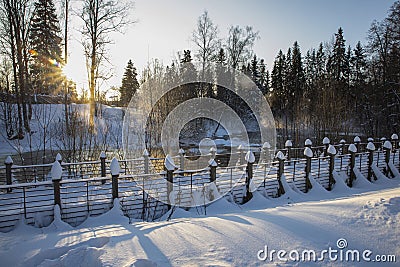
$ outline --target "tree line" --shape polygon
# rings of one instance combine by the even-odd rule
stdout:
[[[62,72],[68,61],[69,22],[71,14],[81,19],[84,25],[79,29],[84,50],[88,76],[88,80],[90,111],[89,121],[93,132],[96,109],[95,102],[99,99],[98,84],[99,80],[107,80],[110,76],[105,66],[108,61],[107,47],[112,41],[109,37],[110,33],[122,31],[124,27],[132,22],[129,18],[128,14],[132,5],[130,1],[100,0],[85,0],[79,1],[79,7],[72,9],[69,0],[60,1],[62,5],[57,9],[53,0],[1,0],[0,5],[0,94],[7,137],[11,139],[23,139],[26,134],[31,134],[30,123],[32,116],[32,103],[37,94],[64,96],[66,128],[68,132],[70,115],[69,103],[76,100],[76,87],[73,81],[67,79]]]

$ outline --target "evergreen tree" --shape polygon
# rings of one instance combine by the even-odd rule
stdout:
[[[56,9],[52,0],[40,0],[35,3],[35,8],[31,22],[30,39],[30,43],[31,47],[29,51],[33,58],[30,66],[32,83],[35,91],[39,93],[56,94],[62,89],[60,87],[63,81],[61,69],[62,57],[61,45],[62,39],[60,36],[61,32],[58,19],[56,13]]]
[[[251,74],[251,78],[256,85],[260,88],[261,87],[260,80],[260,76],[259,65],[258,60],[256,55],[254,55],[252,60],[251,61],[250,70]]]
[[[129,60],[125,69],[125,70],[122,81],[122,85],[120,88],[120,93],[121,95],[120,102],[122,106],[127,106],[129,103],[131,99],[139,88],[139,84],[137,78],[137,71],[133,64],[132,60]]]
[[[339,28],[337,33],[335,35],[335,41],[333,49],[332,54],[328,61],[328,65],[329,71],[332,77],[337,81],[345,79],[346,65],[346,51],[345,40],[343,36],[343,29]]]

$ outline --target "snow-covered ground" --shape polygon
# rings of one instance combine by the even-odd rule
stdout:
[[[15,230],[7,233],[0,233],[0,266],[194,266],[393,266],[399,266],[400,254],[400,177],[393,179],[382,179],[376,184],[360,183],[352,189],[340,186],[329,192],[313,183],[313,189],[307,194],[290,190],[278,199],[267,198],[256,192],[253,199],[246,204],[240,206],[230,203],[224,198],[207,207],[207,216],[201,215],[194,209],[188,212],[177,208],[168,221],[169,214],[164,215],[158,222],[145,222],[137,221],[129,224],[128,219],[122,215],[118,201],[114,202],[114,208],[105,214],[88,219],[76,229],[61,221],[56,207],[54,221],[50,226],[43,228],[36,228],[20,223]],[[296,258],[297,252],[300,260],[309,256],[310,250],[315,251],[317,261],[298,262],[284,259]],[[387,263],[373,261],[377,255],[388,257],[395,255],[397,262]],[[356,249],[361,260],[346,262],[346,254],[348,259],[357,259]],[[323,256],[324,260],[319,261],[323,250],[328,250]],[[266,258],[265,249],[269,257],[272,253],[273,258]],[[278,255],[279,250],[285,251]]]

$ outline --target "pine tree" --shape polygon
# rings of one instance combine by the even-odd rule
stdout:
[[[329,71],[334,79],[337,81],[345,79],[346,63],[346,51],[345,40],[343,36],[343,29],[339,28],[337,33],[335,35],[335,41],[333,49],[332,54],[328,61],[328,65]]]
[[[125,70],[122,81],[122,85],[120,88],[120,93],[121,95],[120,102],[122,106],[127,106],[133,96],[139,88],[139,84],[137,78],[137,71],[133,64],[132,60],[129,60],[125,69]]]
[[[62,57],[61,45],[62,39],[60,36],[61,32],[58,19],[56,13],[56,9],[52,0],[40,0],[35,3],[35,10],[31,21],[30,42],[31,47],[29,51],[33,58],[30,66],[32,83],[35,91],[39,93],[54,94],[59,93],[60,87],[63,81],[61,69]]]

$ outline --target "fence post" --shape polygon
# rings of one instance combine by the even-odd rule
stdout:
[[[386,137],[382,137],[381,139],[380,137],[381,145],[380,143],[381,150],[383,150],[385,141],[386,141]]]
[[[103,150],[100,154],[100,161],[101,173],[101,177],[106,177],[106,155],[104,151]],[[102,184],[106,184],[105,183],[106,179],[102,180]]]
[[[215,182],[216,180],[216,170],[218,165],[216,161],[214,159],[210,159],[208,163],[209,163],[210,171],[210,182]]]
[[[185,157],[185,152],[181,147],[178,152],[180,160],[180,170],[184,170],[185,168],[184,163],[185,159],[184,155]]]
[[[147,174],[149,173],[149,165],[150,161],[149,160],[149,153],[147,149],[144,149],[143,153],[144,161],[144,173]]]
[[[335,162],[335,157],[336,153],[337,153],[335,148],[333,145],[329,145],[327,152],[329,156],[330,160],[329,161],[329,180],[328,189],[329,191],[332,190],[332,187],[335,182],[333,175],[334,168]]]
[[[54,201],[54,205],[59,205],[59,206],[61,210],[61,199],[60,186],[60,182],[62,178],[62,168],[59,162],[59,161],[56,160],[53,164],[51,170],[51,174],[53,185]]]
[[[306,158],[305,174],[306,174],[306,187],[305,189],[307,193],[312,187],[309,177],[311,172],[311,158],[313,157],[313,153],[309,145],[304,149],[304,153],[303,153]]]
[[[393,164],[395,164],[395,156],[397,152],[399,152],[399,156],[398,157],[400,162],[400,151],[396,151],[399,149],[399,138],[397,134],[392,134],[391,138],[393,143],[394,156],[393,157]],[[400,172],[400,163],[399,161],[398,168]]]
[[[288,161],[288,164],[290,164],[291,156],[291,149],[293,145],[291,140],[287,140],[285,143],[285,147],[287,150],[287,157],[286,157]]]
[[[12,169],[13,161],[11,157],[12,156],[7,156],[4,163],[6,168],[6,183],[7,185],[11,185],[12,183]],[[12,189],[8,187],[7,192],[12,192]]]
[[[265,142],[262,147],[263,156],[264,158],[264,162],[268,162],[269,159],[271,159],[270,154],[270,150],[271,146],[269,142]]]
[[[349,187],[352,187],[353,183],[353,182],[356,178],[355,171],[354,173],[355,163],[355,158],[357,151],[357,149],[355,145],[354,144],[350,144],[348,148],[348,149],[350,153],[350,176],[348,184]]]
[[[165,159],[164,164],[166,171],[167,189],[167,196],[168,210],[172,209],[171,208],[171,198],[170,200],[171,193],[173,190],[173,173],[176,168],[177,170],[177,168],[171,156],[168,154]]]
[[[359,136],[355,136],[354,139],[355,140],[353,140],[358,152],[359,152],[361,151],[360,146],[361,140]]]
[[[306,146],[304,147],[309,147],[311,150],[312,145],[312,141],[311,140],[307,138],[305,141],[304,145]]]
[[[279,163],[278,168],[277,176],[278,184],[278,197],[284,194],[285,192],[284,188],[283,187],[281,179],[284,173],[284,164],[285,158],[284,154],[280,151],[278,151],[277,155],[276,153],[276,158],[277,158]]]
[[[345,147],[346,141],[343,139],[341,139],[339,143],[340,143],[340,147],[341,155],[344,155],[345,153]]]
[[[390,158],[390,154],[392,147],[392,145],[390,141],[386,140],[383,146],[383,148],[385,152],[385,161],[386,163],[385,174],[388,178],[390,174],[391,177],[394,177],[394,175],[391,170],[389,166]]]
[[[392,145],[394,150],[398,149],[398,142],[399,138],[397,134],[392,134],[391,138],[392,142]]]
[[[61,166],[62,162],[62,157],[60,153],[57,153],[55,160],[59,162]]]
[[[112,179],[112,196],[113,200],[119,197],[118,186],[118,180],[120,172],[121,171],[120,166],[118,161],[115,157],[111,160],[110,167]]]
[[[255,161],[255,157],[252,151],[250,150],[246,153],[245,158],[246,163],[247,161],[246,174],[247,172],[245,184],[246,184],[246,193],[243,199],[243,203],[245,203],[249,201],[252,197],[253,196],[251,190],[250,186],[253,176],[253,165]]]
[[[324,147],[324,151],[323,152],[325,157],[329,155],[328,154],[327,151],[330,144],[330,139],[328,137],[324,137],[323,142]]]
[[[374,159],[373,152],[374,154],[375,146],[372,142],[368,142],[367,146],[368,156],[368,174],[367,178],[371,183],[372,181],[372,175],[376,181],[376,177],[374,173],[373,174],[372,166]]]

